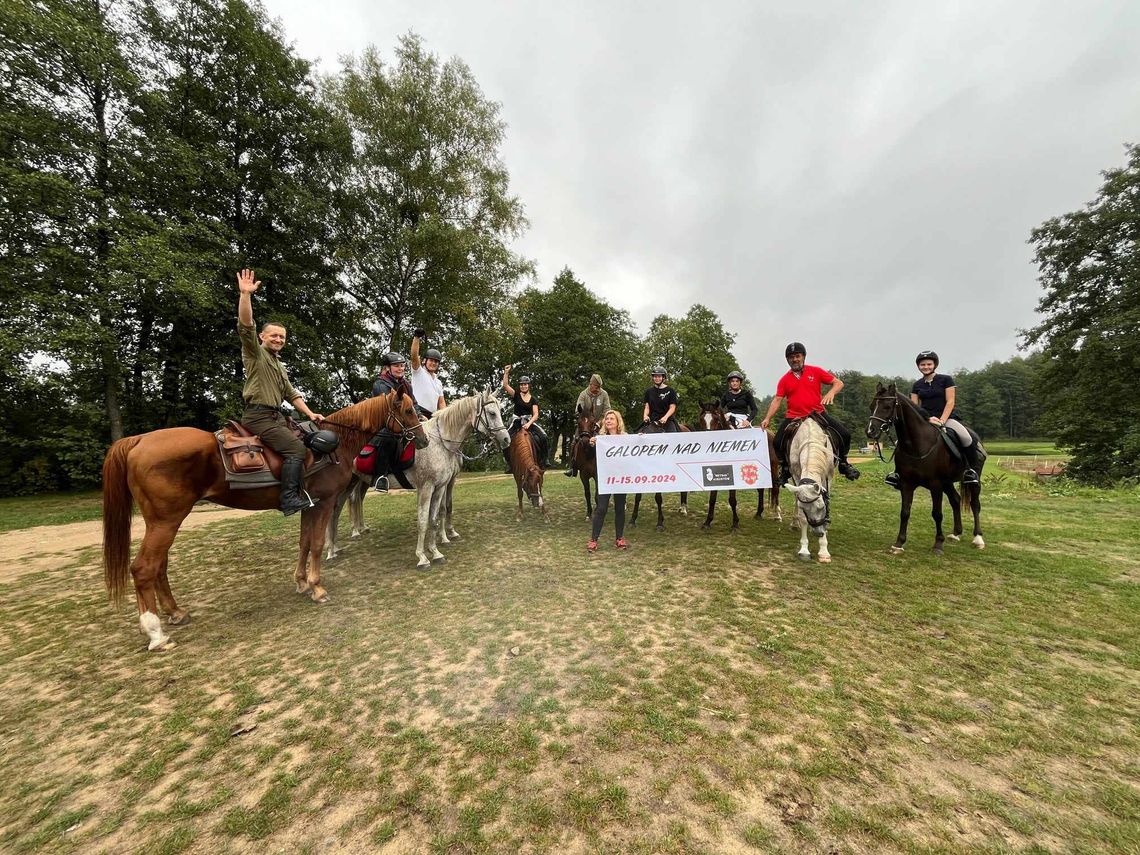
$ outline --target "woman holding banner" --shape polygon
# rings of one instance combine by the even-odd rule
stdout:
[[[608,509],[611,495],[599,493],[592,523],[592,534],[587,546],[588,553],[595,553],[598,547],[598,541]],[[613,494],[615,517],[616,549],[627,549],[628,545],[623,536],[625,521],[626,494]],[[620,412],[610,409],[603,416],[600,435],[618,435],[626,433],[623,417]],[[589,440],[591,446],[596,445],[596,436],[591,436]]]

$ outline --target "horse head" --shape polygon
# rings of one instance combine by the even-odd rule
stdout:
[[[588,413],[579,406],[576,410],[576,419],[577,429],[579,436],[590,436],[596,434],[599,429],[599,423]]]
[[[878,441],[882,433],[890,430],[900,413],[900,402],[896,387],[893,383],[885,386],[881,383],[877,383],[875,395],[871,403],[871,415],[865,432],[869,439]]]
[[[389,393],[389,405],[387,418],[385,424],[389,429],[396,433],[401,433],[405,438],[413,441],[416,448],[421,449],[427,447],[429,440],[424,430],[413,400],[410,395],[405,394],[403,387],[399,387],[393,392]]]
[[[815,536],[821,536],[826,533],[827,526],[830,521],[829,512],[829,495],[827,490],[820,484],[808,478],[803,478],[798,485],[785,485],[785,489],[794,493],[799,508],[803,513],[809,527]]]
[[[506,449],[510,444],[510,435],[503,421],[499,400],[489,386],[482,391],[476,410],[474,425],[474,429],[484,436],[495,441],[501,449]]]
[[[700,413],[696,422],[697,430],[707,431],[728,429],[728,424],[719,402],[700,402]]]

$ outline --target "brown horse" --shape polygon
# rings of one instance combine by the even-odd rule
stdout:
[[[660,532],[665,530],[662,503],[662,494],[659,492],[654,494],[657,511],[657,521],[656,530]],[[655,434],[665,432],[663,428],[655,422],[646,423],[638,430],[638,434]],[[634,503],[634,508],[629,521],[630,526],[636,526],[641,500],[643,494],[636,493]],[[680,513],[685,517],[688,513],[687,502],[688,492],[680,492]],[[678,422],[679,432],[690,432],[690,427]]]
[[[961,499],[953,483],[961,480],[967,464],[953,455],[942,438],[941,432],[911,400],[897,391],[895,383],[885,387],[879,382],[871,406],[871,416],[865,433],[870,439],[878,441],[882,434],[894,429],[897,440],[894,457],[896,470],[900,477],[901,503],[899,532],[890,552],[899,553],[904,551],[914,491],[920,486],[930,490],[932,501],[932,517],[937,527],[933,552],[943,555],[942,500],[944,492],[952,508],[954,525],[950,540],[958,541],[963,531]],[[962,484],[962,496],[969,500],[974,520],[973,545],[982,550],[985,546],[980,524],[981,464],[978,468],[979,484]],[[984,466],[984,449],[980,449]]]
[[[141,631],[149,637],[151,651],[171,645],[157,614],[160,606],[172,625],[186,624],[190,615],[176,604],[167,576],[168,552],[184,519],[198,500],[206,499],[224,506],[246,509],[269,509],[278,507],[278,486],[233,490],[228,486],[215,435],[207,431],[179,426],[124,438],[111,445],[103,465],[103,557],[105,584],[114,603],[121,602],[129,569],[134,581]],[[333,500],[352,480],[351,462],[365,443],[382,425],[413,438],[418,448],[428,444],[410,396],[397,392],[372,398],[333,413],[322,425],[338,434],[341,441],[333,463],[307,478],[307,492],[320,503],[302,512],[299,557],[295,578],[298,593],[307,593],[315,603],[328,602],[328,595],[321,583],[321,561],[327,523],[335,505]],[[130,566],[130,519],[136,501],[146,522],[142,545]]]
[[[696,422],[696,430],[701,431],[735,429],[735,424],[727,419],[720,404],[716,402],[700,404],[701,411]],[[780,492],[775,483],[778,459],[772,435],[768,434],[767,440],[768,444],[769,470],[772,475],[772,484],[770,491],[769,508],[773,511],[776,521],[782,521],[782,515],[779,505]],[[718,491],[711,491],[709,498],[708,513],[702,528],[709,529],[714,518]],[[733,517],[732,529],[736,530],[739,525],[736,490],[729,490],[729,503]],[[755,518],[762,519],[764,507],[764,488],[758,488],[758,505]]]
[[[577,413],[577,439],[572,448],[572,458],[583,487],[586,506],[586,519],[591,521],[593,512],[590,480],[594,479],[595,495],[597,488],[597,464],[596,447],[590,443],[589,438],[598,434],[600,425],[592,416],[579,409]]]
[[[522,498],[525,491],[533,506],[540,509],[545,520],[549,515],[542,495],[543,477],[544,473],[535,456],[529,432],[521,429],[514,434],[509,449],[512,473],[515,479],[518,497],[518,507],[516,517],[519,522],[523,519],[523,509]]]

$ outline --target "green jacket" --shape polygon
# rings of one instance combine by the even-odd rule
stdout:
[[[242,393],[243,399],[246,405],[264,405],[277,408],[284,401],[292,402],[296,398],[302,397],[291,384],[284,366],[278,358],[263,347],[260,342],[253,326],[244,326],[239,321],[238,330],[242,348],[242,357],[246,378]]]

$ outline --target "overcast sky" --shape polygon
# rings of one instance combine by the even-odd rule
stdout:
[[[434,53],[464,59],[509,126],[502,155],[531,225],[516,249],[536,261],[542,288],[565,266],[610,303],[629,311],[643,334],[656,313],[681,315],[696,301],[710,306],[737,337],[735,352],[758,392],[767,393],[785,368],[782,348],[792,338],[806,342],[810,362],[830,368],[910,374],[916,350],[936,348],[946,369],[973,368],[1016,354],[1017,330],[1033,324],[1040,289],[1027,240],[1034,225],[1092,200],[1104,169],[1124,164],[1123,143],[1140,141],[1140,2],[896,2],[777,4],[746,2],[391,2],[387,0],[264,0],[300,53],[333,73],[341,56],[375,43],[389,60],[399,35],[413,29]]]

